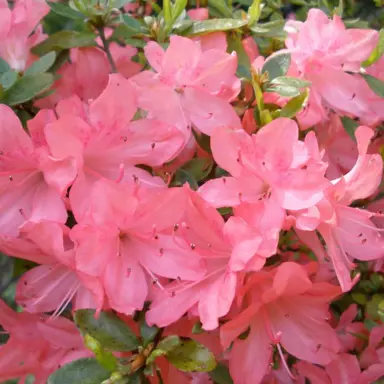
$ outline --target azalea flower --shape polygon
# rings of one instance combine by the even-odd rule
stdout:
[[[321,107],[322,103],[340,112],[361,118],[364,123],[368,124],[376,122],[383,116],[377,105],[372,105],[368,99],[367,88],[363,86],[364,80],[357,74],[360,70],[362,62],[366,60],[377,45],[378,37],[377,31],[370,29],[347,29],[339,16],[336,13],[331,21],[323,11],[317,9],[310,9],[305,22],[291,20],[286,23],[285,30],[289,33],[285,43],[291,55],[292,60],[300,75],[311,82],[311,88],[312,100]]]
[[[38,24],[44,16],[48,14],[50,8],[44,0],[16,0],[12,10],[8,8],[8,4],[7,0],[0,0],[0,18],[1,22],[0,33],[0,57],[8,63],[11,68],[17,71],[24,71],[32,61],[32,56],[29,50],[43,39],[42,26]]]
[[[218,327],[220,318],[227,315],[235,298],[237,286],[241,281],[241,273],[245,271],[259,271],[265,263],[267,258],[275,253],[278,241],[279,225],[276,233],[276,219],[262,220],[263,209],[245,206],[240,209],[237,215],[225,222],[218,212],[194,192],[189,190],[189,201],[183,218],[176,231],[184,239],[186,248],[191,247],[204,259],[207,271],[203,277],[193,282],[184,281],[180,279],[166,286],[164,291],[160,290],[155,296],[146,318],[148,323],[160,326],[166,326],[178,320],[188,311],[199,317],[205,330],[211,330]]]
[[[8,236],[17,237],[19,227],[27,220],[50,220],[65,223],[67,214],[62,197],[75,175],[73,164],[70,159],[58,160],[52,158],[49,154],[49,149],[46,143],[44,135],[41,131],[42,122],[54,118],[51,113],[42,111],[32,120],[28,121],[31,137],[25,132],[17,116],[8,106],[0,105],[1,120],[0,125],[0,209],[2,213],[0,219],[0,236]]]
[[[65,364],[78,359],[89,356],[90,352],[83,347],[82,339],[74,323],[66,318],[60,317],[50,321],[47,316],[31,314],[24,312],[15,312],[0,299],[0,324],[10,336],[9,340],[5,344],[0,346],[0,381],[20,378],[22,384],[30,373],[35,377],[34,383],[39,384],[45,384],[50,374]]]
[[[162,288],[157,276],[174,279],[197,280],[206,272],[204,265],[192,248],[181,247],[170,231],[178,221],[186,203],[186,195],[183,188],[161,189],[151,189],[141,193],[137,190],[146,186],[137,185],[137,182],[116,184],[103,178],[95,183],[90,196],[90,208],[88,212],[71,231],[71,238],[76,242],[76,265],[78,270],[84,273],[101,279],[111,308],[125,314],[131,314],[136,310],[141,310],[147,298],[150,284],[156,284]]]
[[[274,345],[277,349],[282,359],[281,363],[288,369],[282,351],[282,346],[289,353],[302,360],[323,365],[330,363],[336,356],[341,346],[335,332],[327,322],[328,314],[328,303],[341,293],[339,287],[326,283],[312,283],[309,277],[315,265],[309,264],[305,267],[292,262],[286,262],[276,268],[259,272],[251,276],[242,290],[243,304],[243,311],[221,327],[221,339],[223,347],[227,348],[233,343],[230,353],[230,372],[236,384],[260,383],[268,371],[272,357]],[[236,338],[250,328],[249,334],[244,341]]]
[[[78,220],[87,208],[87,196],[93,183],[103,177],[111,180],[138,179],[155,187],[165,186],[161,179],[153,177],[145,171],[136,167],[137,163],[154,166],[158,166],[171,159],[181,150],[183,143],[183,135],[173,126],[150,119],[143,119],[130,122],[136,111],[136,99],[134,90],[129,81],[117,74],[111,75],[108,85],[99,97],[88,104],[84,104],[80,99],[75,96],[60,102],[56,108],[59,118],[46,126],[45,131],[52,155],[56,158],[63,159],[73,159],[76,165],[77,176],[71,188],[70,197],[73,212]]]
[[[138,92],[138,106],[150,112],[150,117],[154,117],[169,124],[174,124],[183,131],[188,139],[191,126],[208,135],[210,135],[214,127],[221,125],[237,128],[241,126],[235,111],[229,103],[237,94],[240,89],[240,83],[235,74],[237,66],[236,55],[230,55],[221,50],[211,49],[203,52],[198,43],[186,38],[177,36],[171,36],[169,48],[165,51],[159,44],[150,41],[144,49],[147,59],[155,72],[145,70],[131,79]]]
[[[322,199],[324,189],[329,185],[324,176],[326,165],[320,159],[315,136],[309,133],[306,137],[304,142],[298,140],[299,131],[295,122],[285,118],[278,118],[262,128],[254,135],[249,135],[242,130],[233,130],[222,128],[215,129],[212,136],[211,143],[213,156],[218,165],[230,173],[232,177],[223,177],[207,181],[199,190],[200,195],[216,207],[229,206],[237,206],[244,202],[257,202],[266,199],[273,200],[277,210],[282,209],[298,210],[312,206]]]

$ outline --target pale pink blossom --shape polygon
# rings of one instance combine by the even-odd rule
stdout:
[[[88,197],[90,204],[89,211],[71,231],[71,238],[76,242],[76,269],[89,275],[101,278],[111,308],[125,314],[131,314],[136,310],[142,309],[152,283],[163,287],[156,276],[193,281],[202,277],[205,271],[201,259],[193,249],[182,246],[172,233],[172,229],[184,211],[187,196],[184,188],[160,189],[149,189],[137,182],[117,184],[104,178],[95,183],[91,193]],[[143,193],[140,189],[147,189]]]
[[[8,106],[0,105],[1,122],[0,127],[0,209],[2,213],[0,219],[0,236],[17,236],[18,228],[27,220],[50,220],[65,223],[67,214],[62,197],[74,176],[72,163],[70,159],[64,161],[53,159],[49,154],[49,149],[46,144],[44,135],[40,134],[43,121],[55,119],[52,112],[42,111],[32,120],[28,122],[29,129],[31,136],[26,133],[15,113]]]
[[[378,42],[378,34],[376,30],[362,29],[347,29],[339,16],[335,14],[331,21],[323,11],[310,8],[306,22],[289,20],[285,28],[288,33],[286,45],[291,54],[292,60],[300,75],[312,83],[311,90],[319,107],[324,104],[342,113],[360,117],[364,123],[369,124],[376,122],[382,118],[383,114],[378,103],[372,103],[369,99],[369,90],[364,81],[358,73],[360,69],[362,62],[366,60]]]
[[[296,221],[297,232],[302,239],[306,238],[306,243],[321,253],[314,251],[322,258],[322,247],[316,234],[306,234],[301,231],[313,231],[317,228],[327,245],[327,253],[331,259],[337,276],[343,291],[349,291],[358,279],[358,274],[351,280],[350,271],[354,268],[353,259],[372,260],[383,258],[384,254],[384,238],[381,234],[382,230],[374,225],[371,219],[374,214],[366,210],[355,208],[349,206],[353,201],[370,197],[376,190],[381,182],[383,166],[383,162],[379,154],[367,154],[368,146],[373,135],[373,131],[369,127],[360,126],[355,132],[359,154],[356,163],[348,173],[339,178],[332,181],[332,186],[327,189],[326,197],[315,206],[300,214]]]
[[[22,378],[20,382],[24,383],[27,376],[31,374],[35,376],[34,384],[46,384],[48,376],[63,365],[74,360],[89,356],[90,352],[85,349],[83,345],[82,339],[74,323],[66,318],[60,317],[50,320],[48,316],[31,314],[24,312],[15,312],[11,309],[0,299],[0,324],[10,336],[9,340],[5,344],[0,346],[0,380],[3,381],[10,379]]]
[[[292,262],[286,262],[276,268],[255,273],[248,280],[243,290],[243,311],[221,327],[221,338],[223,347],[227,348],[234,341],[230,354],[230,371],[236,384],[260,383],[269,369],[274,345],[278,349],[281,359],[280,364],[286,365],[281,347],[291,354],[300,359],[325,366],[335,358],[340,346],[336,333],[328,323],[328,303],[341,293],[339,287],[326,283],[314,283],[309,279],[314,266],[310,264],[304,267]],[[245,341],[236,338],[249,328],[250,332]]]
[[[216,207],[239,205],[244,202],[256,202],[270,199],[274,201],[277,209],[300,210],[314,205],[323,198],[323,190],[329,185],[324,176],[326,164],[321,161],[314,134],[309,133],[303,142],[298,139],[299,131],[295,122],[285,118],[279,118],[260,129],[255,135],[249,135],[242,130],[232,130],[224,128],[218,128],[214,130],[211,141],[213,155],[218,165],[229,172],[233,176],[209,180],[199,189],[199,193],[208,201]]]
[[[212,49],[203,52],[199,44],[187,38],[171,35],[169,48],[165,51],[159,44],[150,41],[145,48],[145,53],[149,63],[156,72],[145,71],[133,77],[132,81],[138,91],[138,106],[150,112],[151,116],[178,127],[184,131],[186,136],[189,136],[190,128],[194,127],[203,133],[210,134],[213,128],[219,125],[224,125],[236,128],[241,126],[235,111],[229,103],[228,94],[232,99],[234,95],[233,89],[239,91],[239,81],[235,75],[237,64],[236,55],[230,55],[220,50]]]
[[[134,90],[128,80],[118,74],[112,74],[110,78],[108,85],[99,97],[89,103],[83,103],[78,97],[74,96],[59,103],[56,108],[59,118],[46,126],[45,131],[52,155],[58,158],[71,158],[75,161],[77,172],[77,177],[70,191],[70,200],[74,214],[78,219],[87,207],[87,196],[93,183],[103,177],[111,180],[138,179],[145,183],[158,187],[164,185],[161,179],[153,177],[145,171],[134,166],[138,164],[144,164],[154,166],[158,166],[170,160],[182,149],[184,138],[180,131],[170,125],[151,119],[143,119],[130,122],[136,111],[136,99]]]
[[[16,0],[12,10],[8,8],[8,2],[5,0],[0,0],[0,57],[6,61],[13,70],[20,71],[24,71],[32,59],[30,49],[42,39],[42,27],[37,25],[41,20],[49,11],[49,7],[45,0]]]

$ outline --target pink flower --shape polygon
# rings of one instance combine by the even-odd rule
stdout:
[[[178,234],[184,238],[186,248],[192,248],[201,257],[205,260],[207,272],[201,279],[191,282],[179,280],[172,283],[165,287],[167,292],[159,291],[155,297],[146,318],[149,323],[161,326],[166,326],[176,321],[189,311],[200,318],[204,329],[209,330],[217,328],[219,318],[225,316],[228,312],[234,299],[241,272],[246,271],[256,271],[262,268],[267,258],[276,251],[279,230],[274,231],[274,218],[267,220],[260,218],[264,212],[262,207],[245,207],[239,208],[239,215],[231,218],[225,223],[219,213],[202,199],[194,191],[189,191],[190,197],[183,220],[176,230]]]
[[[87,196],[93,183],[102,177],[118,181],[124,179],[138,178],[155,186],[163,186],[162,180],[154,178],[141,169],[134,167],[138,164],[158,166],[171,159],[182,149],[184,137],[175,127],[150,119],[144,119],[130,122],[136,111],[136,103],[134,90],[128,80],[117,74],[113,74],[110,78],[108,86],[98,98],[88,104],[83,103],[76,97],[61,101],[57,107],[59,119],[47,125],[45,129],[48,142],[53,156],[57,158],[71,158],[75,161],[78,174],[70,192],[70,199],[72,208],[77,220],[87,207]]]
[[[3,240],[0,244],[0,249],[8,255],[24,258],[40,264],[27,272],[19,279],[16,291],[16,301],[26,311],[35,313],[42,312],[53,312],[53,317],[57,316],[66,308],[68,303],[72,302],[74,309],[87,308],[103,308],[104,294],[100,281],[95,277],[82,273],[76,269],[74,248],[72,242],[69,238],[69,227],[53,222],[27,222],[20,230],[20,236],[16,239]]]
[[[22,383],[29,374],[35,375],[35,384],[46,384],[49,375],[66,363],[90,355],[88,351],[84,349],[81,337],[73,322],[65,318],[61,317],[50,320],[44,315],[36,315],[23,312],[21,313],[15,312],[11,309],[0,299],[0,325],[11,335],[6,344],[0,346],[0,380],[3,381],[10,379],[21,378]]]
[[[0,127],[0,209],[2,213],[0,219],[0,236],[17,236],[18,228],[27,220],[50,220],[64,223],[67,218],[67,213],[61,197],[71,181],[72,166],[71,161],[64,161],[56,160],[49,156],[49,151],[40,129],[42,120],[50,120],[54,118],[52,112],[42,111],[32,120],[28,124],[32,138],[26,133],[14,112],[8,106],[0,105],[1,122]],[[62,172],[57,172],[59,167]]]
[[[94,184],[91,195],[87,197],[90,202],[89,213],[72,229],[71,237],[77,245],[76,254],[76,265],[78,270],[86,274],[101,278],[111,307],[124,314],[131,314],[136,310],[142,309],[151,283],[162,286],[156,276],[193,281],[200,278],[206,272],[198,255],[192,249],[181,246],[180,241],[172,235],[172,228],[178,221],[184,210],[187,198],[184,188],[162,189],[147,189],[142,185],[133,182],[129,184],[125,183],[117,184],[103,178]]]
[[[9,64],[11,68],[17,71],[24,71],[31,60],[30,48],[39,42],[42,36],[42,28],[37,26],[40,21],[49,11],[49,7],[44,0],[17,0],[12,10],[8,8],[8,2],[5,0],[1,0],[0,3],[0,56]]]
[[[292,21],[286,22],[286,30],[288,34],[286,45],[294,63],[301,76],[312,82],[311,91],[317,97],[317,103],[321,105],[321,99],[329,106],[343,113],[347,113],[361,118],[368,124],[377,121],[379,112],[378,108],[371,105],[367,97],[367,92],[363,90],[363,79],[358,75],[351,75],[346,72],[359,72],[362,62],[368,58],[378,41],[378,34],[376,30],[346,29],[340,17],[335,15],[331,21],[323,11],[316,9],[310,9],[306,22]]]
[[[235,55],[230,55],[220,50],[213,49],[203,52],[198,44],[186,38],[177,36],[171,36],[169,48],[165,51],[156,42],[149,42],[145,48],[145,54],[151,66],[157,72],[145,71],[131,78],[138,91],[138,103],[140,107],[150,112],[150,116],[157,118],[170,124],[174,124],[188,136],[192,126],[204,133],[210,135],[213,128],[220,125],[240,128],[240,120],[226,98],[229,94],[233,97],[233,89],[239,90],[239,81],[236,77],[237,60]],[[168,101],[164,105],[164,100]]]
[[[216,207],[227,206],[235,206],[245,202],[253,203],[267,199],[273,200],[277,208],[284,209],[297,210],[310,207],[322,199],[324,189],[329,185],[324,176],[326,165],[320,160],[315,135],[310,133],[306,137],[304,142],[298,140],[298,127],[294,121],[286,118],[279,118],[265,126],[254,135],[249,135],[242,130],[231,130],[224,128],[218,128],[214,130],[211,141],[212,150],[214,158],[220,167],[228,171],[233,176],[209,180],[198,190],[202,197]]]
[[[333,360],[340,347],[336,334],[327,322],[328,314],[328,303],[340,293],[340,288],[326,283],[312,283],[309,276],[312,265],[304,267],[292,262],[287,262],[274,269],[267,271],[262,271],[251,276],[244,288],[244,311],[221,327],[221,338],[223,347],[227,348],[234,341],[230,354],[230,368],[231,374],[236,384],[260,383],[263,377],[268,371],[272,356],[273,349],[272,344],[276,346],[282,359],[281,363],[288,368],[284,359],[281,346],[289,353],[300,359],[314,363],[325,365]],[[236,339],[239,335],[246,331],[250,326],[250,333],[245,340]]]
[[[61,77],[53,85],[54,93],[40,100],[37,100],[35,104],[41,108],[54,108],[58,102],[64,99],[69,98],[75,95],[85,102],[92,100],[100,96],[100,95],[107,85],[109,76],[109,63],[104,52],[97,48],[91,47],[85,47],[70,50],[70,62],[66,62],[57,72]]]
[[[299,230],[312,231],[317,228],[327,245],[327,252],[332,261],[337,276],[343,291],[349,291],[359,278],[358,274],[352,281],[349,271],[354,267],[353,259],[366,260],[381,259],[384,255],[384,237],[380,234],[382,230],[376,227],[370,219],[374,216],[371,212],[349,206],[353,201],[370,197],[376,190],[381,182],[383,166],[381,156],[377,154],[369,155],[367,151],[373,132],[370,128],[362,126],[355,131],[359,155],[354,167],[345,175],[338,179],[332,180],[332,186],[327,190],[326,197],[314,207],[300,214],[296,222],[297,233],[301,239],[306,238],[306,242],[314,249],[319,249],[322,253],[322,247],[316,234],[308,235]]]

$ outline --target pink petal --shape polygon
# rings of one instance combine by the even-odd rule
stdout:
[[[162,64],[164,59],[164,49],[157,43],[153,41],[151,41],[145,46],[144,51],[145,55],[150,65],[156,72],[160,72],[162,68]]]
[[[89,111],[90,121],[94,127],[104,132],[109,132],[127,126],[134,115],[136,111],[136,100],[135,91],[130,82],[119,74],[112,74],[110,76],[108,85],[99,97],[90,104]]]

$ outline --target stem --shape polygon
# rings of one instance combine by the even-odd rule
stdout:
[[[102,27],[98,28],[99,35],[102,41],[103,49],[104,50],[106,54],[111,67],[113,73],[117,73],[117,69],[114,61],[109,48],[109,42],[106,38],[105,34],[104,29],[105,28]]]

